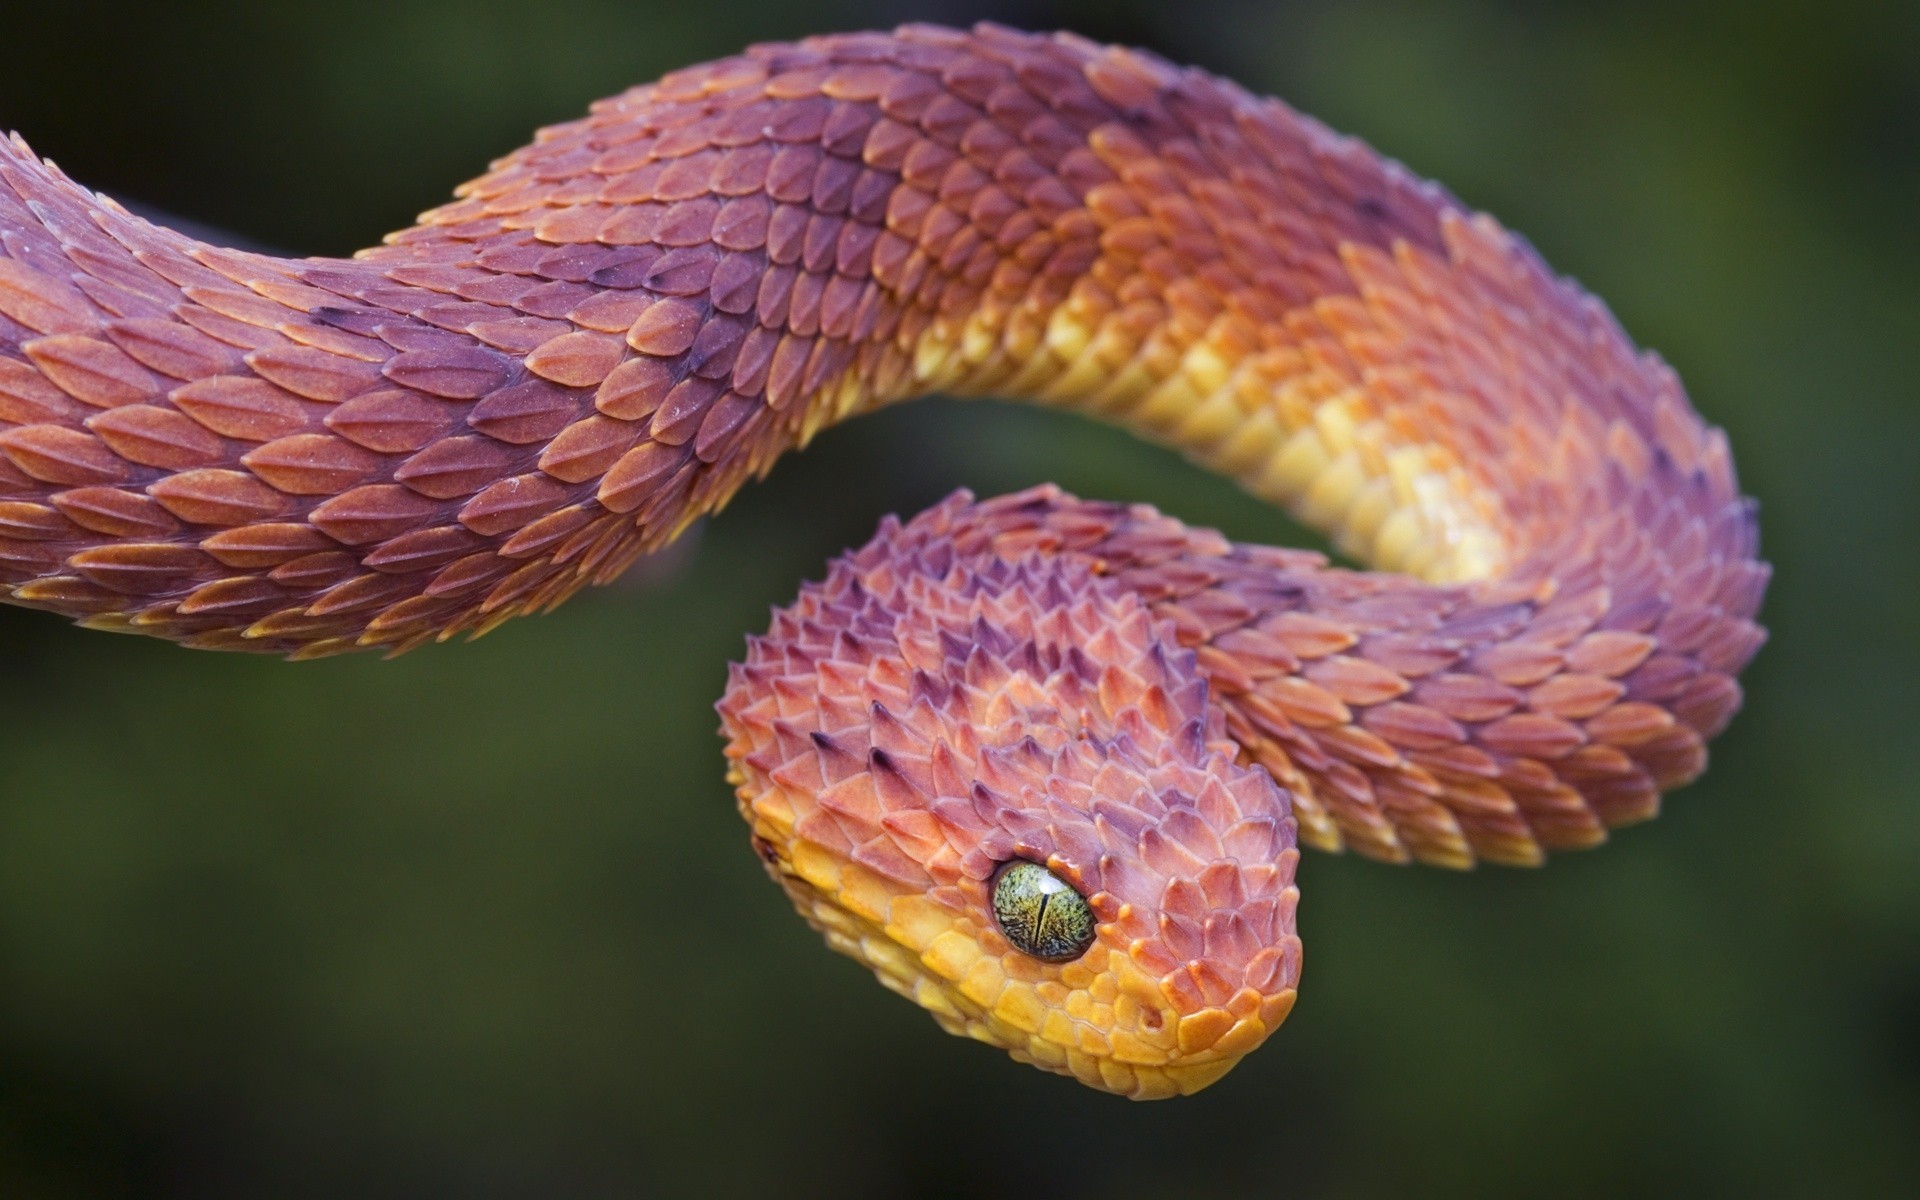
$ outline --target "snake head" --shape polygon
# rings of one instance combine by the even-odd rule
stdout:
[[[1302,953],[1295,932],[1295,827],[1286,793],[1262,770],[1241,765],[1193,659],[1140,601],[1073,555],[1006,555],[965,536],[968,507],[955,500],[902,527],[890,520],[867,547],[838,561],[754,640],[719,706],[740,806],[769,871],[833,948],[868,965],[883,984],[923,1005],[942,1026],[1103,1090],[1143,1099],[1194,1092],[1220,1077],[1279,1024],[1294,1000]],[[1023,889],[1056,937],[1036,947],[1032,922],[1016,916]]]

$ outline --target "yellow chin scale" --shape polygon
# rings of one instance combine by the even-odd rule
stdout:
[[[728,777],[741,791],[741,806],[769,868],[801,915],[834,950],[866,965],[882,985],[922,1006],[948,1032],[1001,1048],[1017,1060],[1075,1078],[1088,1086],[1140,1101],[1192,1094],[1221,1078],[1283,1022],[1297,997],[1293,987],[1269,995],[1244,987],[1225,1003],[1184,1012],[1165,986],[1118,947],[1113,929],[1106,926],[1083,957],[1065,964],[1048,964],[1012,949],[990,924],[951,910],[923,894],[905,894],[872,872],[791,836],[790,807],[774,790],[751,798],[738,770]],[[979,886],[977,912],[986,912],[986,888]]]

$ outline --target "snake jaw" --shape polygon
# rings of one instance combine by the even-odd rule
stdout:
[[[998,1045],[1017,1058],[1135,1099],[1191,1093],[1216,1079],[1275,1029],[1292,1005],[1301,961],[1294,923],[1295,828],[1286,795],[1264,771],[1240,765],[1191,652],[1179,650],[1137,597],[1102,580],[1079,558],[954,554],[950,535],[970,510],[954,502],[842,559],[753,642],[719,706],[741,807],[770,872],[833,948],[867,964],[885,985],[924,1006],[947,1030]],[[1040,863],[1087,898],[1098,922],[1093,946],[1071,962],[1048,963],[1015,950],[991,917],[989,890],[998,867],[1014,858]]]

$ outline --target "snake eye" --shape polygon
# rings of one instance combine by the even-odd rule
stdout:
[[[1022,953],[1047,962],[1064,962],[1080,957],[1094,941],[1095,919],[1088,902],[1071,886],[1045,867],[1023,860],[1013,860],[1002,867],[994,884],[992,902],[996,919],[1009,942]]]

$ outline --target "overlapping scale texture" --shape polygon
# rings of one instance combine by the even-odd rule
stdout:
[[[1054,550],[1088,556],[1103,591],[1127,589],[1195,660],[1226,734],[1288,791],[1302,842],[1395,860],[1532,862],[1654,813],[1662,792],[1693,777],[1741,698],[1736,676],[1764,638],[1755,620],[1768,576],[1724,436],[1695,415],[1671,370],[1634,347],[1595,299],[1551,273],[1522,241],[1354,141],[1206,74],[1068,36],[914,27],[772,45],[667,76],[546,131],[386,244],[350,260],[284,260],[212,248],[133,218],[12,143],[0,143],[0,596],[106,628],[300,657],[371,647],[396,651],[550,605],[664,543],[831,422],[931,390],[1015,396],[1090,413],[1172,445],[1294,511],[1383,575],[1336,570],[1315,556],[1236,545],[1167,520],[1046,495],[945,522],[955,530],[1000,522],[988,560]]]

